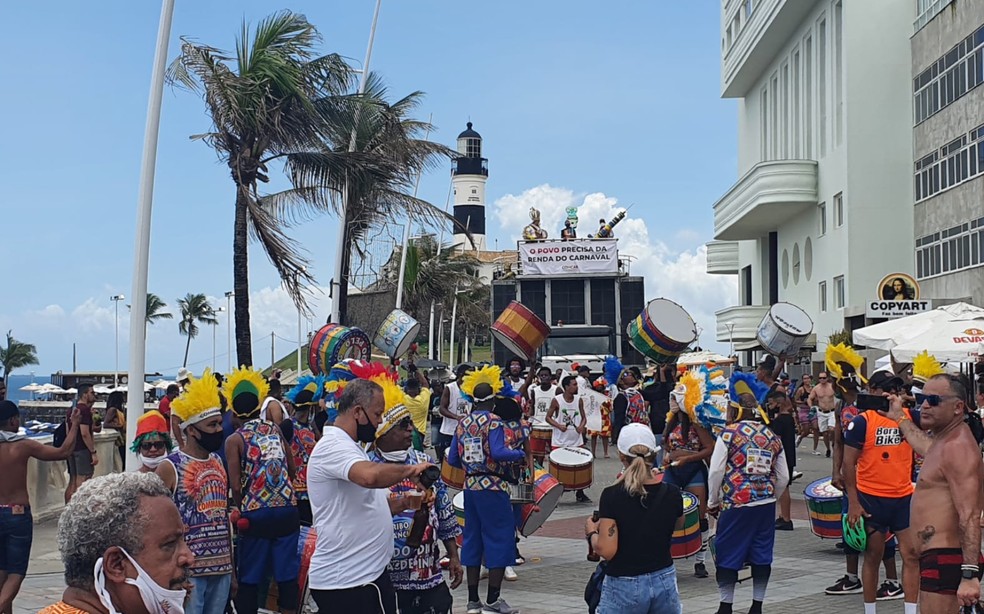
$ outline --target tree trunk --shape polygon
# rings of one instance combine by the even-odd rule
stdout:
[[[339,320],[336,324],[347,325],[348,320],[347,315],[348,295],[349,291],[348,286],[348,281],[350,276],[351,262],[351,235],[348,222],[352,205],[351,199],[349,199],[345,214],[345,219],[343,222],[345,226],[342,249],[342,275],[340,280],[338,280],[338,293],[335,298],[338,302],[339,307],[338,311],[339,315]]]
[[[235,301],[235,330],[237,366],[252,366],[251,339],[249,303],[248,252],[248,205],[249,201],[248,186],[242,185],[237,185],[237,195],[235,209],[233,252],[233,268]]]
[[[186,368],[187,366],[190,347],[191,336],[190,329],[187,335],[186,348],[184,356],[183,364],[182,366]]]

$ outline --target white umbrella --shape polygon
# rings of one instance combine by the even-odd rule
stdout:
[[[30,392],[37,392],[42,390],[43,386],[33,383],[27,385],[20,388],[19,391]]]
[[[60,387],[49,383],[41,386],[41,390],[37,391],[43,394],[64,394],[66,391]]]
[[[974,317],[970,313],[948,321],[935,323],[932,328],[893,347],[890,352],[897,362],[911,363],[916,355],[926,350],[941,362],[962,362],[975,361],[976,357],[984,353],[984,314]]]
[[[98,385],[93,387],[93,391],[97,394],[108,394],[112,392],[112,389],[106,386]]]
[[[163,380],[159,380],[153,384],[152,388],[160,390],[166,390],[169,385],[177,383],[172,381],[161,379]]]
[[[931,330],[937,325],[961,317],[967,316],[971,317],[984,316],[984,309],[967,303],[957,303],[950,305],[944,306],[925,312],[876,324],[853,331],[853,340],[855,344],[877,349],[890,350]]]
[[[59,393],[59,392],[54,393],[57,394],[73,395],[78,393],[78,391],[76,388],[72,387]]]

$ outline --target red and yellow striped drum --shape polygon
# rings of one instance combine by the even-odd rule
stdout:
[[[370,357],[371,345],[368,335],[359,328],[352,328],[336,324],[327,324],[317,331],[311,340],[308,359],[310,370],[316,375],[324,373],[337,363],[345,359],[353,359],[367,361]]]
[[[699,506],[698,499],[689,492],[683,491],[684,522],[682,527],[673,531],[671,542],[671,555],[673,559],[687,558],[694,555],[700,551],[702,543],[699,518]]]
[[[452,499],[452,505],[458,525],[461,529],[461,531],[456,538],[456,541],[460,549],[463,542],[463,534],[465,523],[464,498],[464,492],[458,492]]]
[[[626,331],[633,347],[645,356],[658,363],[673,363],[697,338],[696,326],[692,318],[682,306],[668,299],[659,298],[649,302],[644,310],[627,325]]]
[[[502,312],[491,327],[491,332],[494,338],[517,356],[529,359],[533,358],[551,332],[551,328],[529,309],[517,301],[512,301]]]
[[[442,469],[441,473],[442,481],[449,487],[458,490],[463,490],[465,479],[465,472],[463,468],[459,468],[453,467],[448,461],[446,457],[442,464]]]

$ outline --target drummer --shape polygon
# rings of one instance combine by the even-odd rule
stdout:
[[[460,387],[465,377],[471,370],[470,365],[462,364],[455,369],[456,380],[446,385],[441,395],[440,404],[438,409],[442,419],[440,430],[440,438],[435,444],[435,449],[439,460],[443,462],[446,449],[450,446],[454,434],[459,421],[462,417],[470,413],[471,405],[467,398],[461,394]]]
[[[549,367],[541,366],[536,372],[538,385],[530,387],[527,392],[527,396],[533,407],[533,424],[545,424],[547,414],[553,399],[562,393],[561,389],[553,383],[553,374]]]
[[[551,450],[567,447],[584,447],[584,441],[583,436],[586,430],[586,414],[584,409],[583,400],[579,395],[578,383],[575,376],[565,376],[561,383],[562,393],[551,401],[546,420],[553,428],[551,440]],[[581,488],[576,491],[576,501],[580,503],[587,503],[591,501]]]
[[[512,483],[532,483],[535,469],[530,440],[531,426],[525,419],[520,402],[521,398],[510,386],[506,386],[496,397],[493,413],[503,419],[504,439],[506,447],[515,450],[522,450],[526,457],[525,465],[507,465],[507,475]],[[525,559],[518,551],[519,533],[522,523],[522,512],[523,504],[513,504],[513,510],[517,529],[516,544],[516,566],[525,563]],[[515,581],[518,577],[512,566],[507,566],[503,577],[509,581]]]

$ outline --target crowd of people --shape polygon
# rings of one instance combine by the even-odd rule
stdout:
[[[577,364],[569,375],[515,358],[502,368],[486,364],[425,372],[408,363],[403,383],[394,366],[345,360],[323,375],[302,377],[288,390],[251,368],[197,377],[185,371],[157,408],[137,418],[136,439],[125,446],[140,460],[138,471],[91,479],[98,462],[92,431],[93,389],[83,384],[54,446],[21,435],[18,407],[0,400],[0,612],[9,612],[27,571],[33,528],[27,482],[28,460],[67,461],[71,475],[58,533],[67,589],[44,614],[174,612],[256,612],[262,607],[296,613],[307,590],[321,612],[436,614],[452,612],[452,590],[465,583],[468,614],[519,613],[503,596],[503,580],[516,579],[523,511],[514,494],[543,471],[532,447],[533,429],[549,429],[549,450],[578,449],[593,459],[613,446],[623,469],[616,482],[603,490],[595,512],[585,506],[585,532],[593,557],[601,560],[591,610],[603,614],[631,612],[682,613],[671,541],[684,522],[686,501],[694,501],[700,542],[694,553],[694,577],[709,578],[706,552],[713,550],[720,614],[732,613],[739,571],[750,569],[753,599],[748,613],[763,612],[777,531],[793,529],[789,491],[795,472],[796,448],[812,435],[816,454],[822,437],[831,461],[831,484],[842,492],[845,575],[827,590],[828,595],[863,593],[865,614],[875,612],[877,600],[903,598],[906,612],[953,612],[980,599],[982,499],[981,425],[974,408],[984,405],[984,387],[948,374],[928,356],[918,359],[909,381],[885,369],[864,377],[863,358],[846,345],[828,350],[824,371],[791,384],[783,360],[768,356],[747,374],[736,368],[728,380],[704,366],[690,371],[662,364],[643,371],[609,358],[601,375]],[[463,472],[459,510],[440,466]],[[606,398],[589,430],[589,391]],[[571,489],[578,504],[591,504],[581,483]],[[117,398],[115,425],[126,424],[122,402]],[[894,560],[901,553],[901,580]]]

